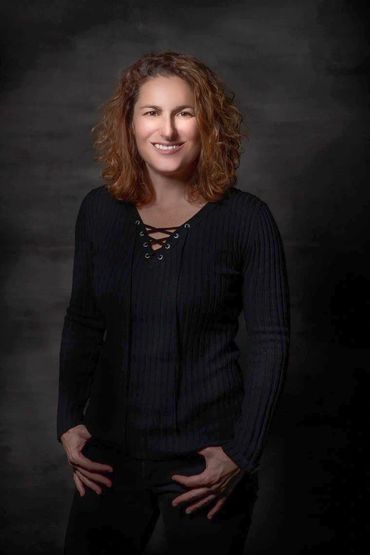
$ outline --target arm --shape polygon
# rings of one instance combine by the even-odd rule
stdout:
[[[290,333],[290,315],[288,282],[284,250],[278,227],[266,203],[262,202],[257,208],[247,246],[244,250],[243,269],[243,309],[246,326],[248,342],[247,364],[243,375],[244,393],[241,414],[235,428],[234,438],[221,446],[225,452],[239,467],[252,473],[258,470],[260,458],[266,441],[271,419],[285,379],[289,353]]]
[[[92,287],[91,274],[92,269],[91,252],[91,244],[89,236],[90,224],[88,208],[91,192],[83,199],[78,213],[75,228],[75,245],[71,296],[65,315],[61,341],[59,360],[59,381],[57,419],[57,440],[61,442],[60,436],[69,429],[83,422],[83,410],[89,395],[90,381],[98,359],[99,352],[103,339],[105,328],[104,318],[97,308]]]

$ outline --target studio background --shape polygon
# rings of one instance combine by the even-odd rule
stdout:
[[[236,94],[236,103],[245,116],[250,132],[238,173],[238,187],[254,193],[267,202],[279,226],[285,246],[290,289],[292,330],[290,360],[285,388],[273,420],[260,471],[260,489],[246,551],[250,555],[275,555],[280,549],[286,555],[326,554],[330,546],[347,555],[355,552],[355,545],[368,522],[361,506],[369,492],[369,470],[363,452],[370,381],[367,362],[369,351],[367,320],[370,307],[368,253],[369,200],[364,138],[368,135],[368,93],[369,53],[365,35],[367,19],[358,2],[334,1],[197,1],[178,4],[167,1],[17,1],[4,0],[0,5],[1,82],[0,99],[1,121],[1,299],[0,446],[1,552],[8,554],[60,554],[74,483],[63,449],[56,439],[56,414],[59,346],[64,314],[70,293],[75,220],[81,199],[92,188],[102,184],[91,144],[90,131],[98,115],[98,107],[110,94],[122,70],[147,51],[169,49],[196,55],[216,71]],[[162,526],[160,520],[146,552],[160,553]],[[245,354],[245,329],[242,315],[237,343]]]

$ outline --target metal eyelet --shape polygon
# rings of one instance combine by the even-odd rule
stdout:
[[[189,228],[190,228],[190,224],[188,223],[186,223],[185,222],[184,227]]]
[[[164,257],[163,254],[159,254],[157,257],[158,260],[164,259],[162,258]]]
[[[148,246],[148,242],[144,242],[143,245],[143,247],[147,247]]]
[[[139,225],[140,224],[140,220],[137,219],[135,222],[136,225]]]
[[[143,236],[144,235],[144,231],[142,229],[139,233],[140,236]]]
[[[173,236],[174,238],[178,238],[179,236],[178,232],[177,234],[176,232]]]
[[[145,255],[143,255],[147,258],[150,258],[151,255],[149,253],[145,253]]]
[[[168,249],[172,246],[168,243],[165,243],[164,247],[167,249]]]

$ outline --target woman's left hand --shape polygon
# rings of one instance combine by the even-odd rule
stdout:
[[[188,514],[210,503],[215,499],[217,499],[216,503],[207,515],[209,520],[219,511],[226,501],[228,496],[243,476],[246,471],[241,469],[237,464],[228,457],[221,447],[217,446],[203,449],[197,452],[206,458],[206,468],[199,474],[188,476],[175,474],[170,477],[185,487],[191,488],[191,490],[176,497],[171,503],[174,507],[181,503],[189,502],[196,500],[196,503],[191,504],[187,507],[186,512]]]

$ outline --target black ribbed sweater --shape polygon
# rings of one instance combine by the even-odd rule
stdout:
[[[209,202],[171,234],[160,249],[152,250],[148,232],[135,206],[127,202],[115,200],[103,185],[89,191],[82,200],[76,222],[72,289],[64,320],[60,350],[57,422],[57,437],[70,428],[82,422],[96,438],[121,448],[128,454],[140,458],[165,459],[193,452],[207,446],[220,446],[242,469],[253,472],[258,470],[270,423],[285,378],[289,355],[290,321],[288,282],[284,250],[279,230],[267,204],[255,195],[233,187],[218,202]],[[239,364],[239,349],[235,341],[239,315],[243,312],[246,325],[247,351],[245,366]]]

